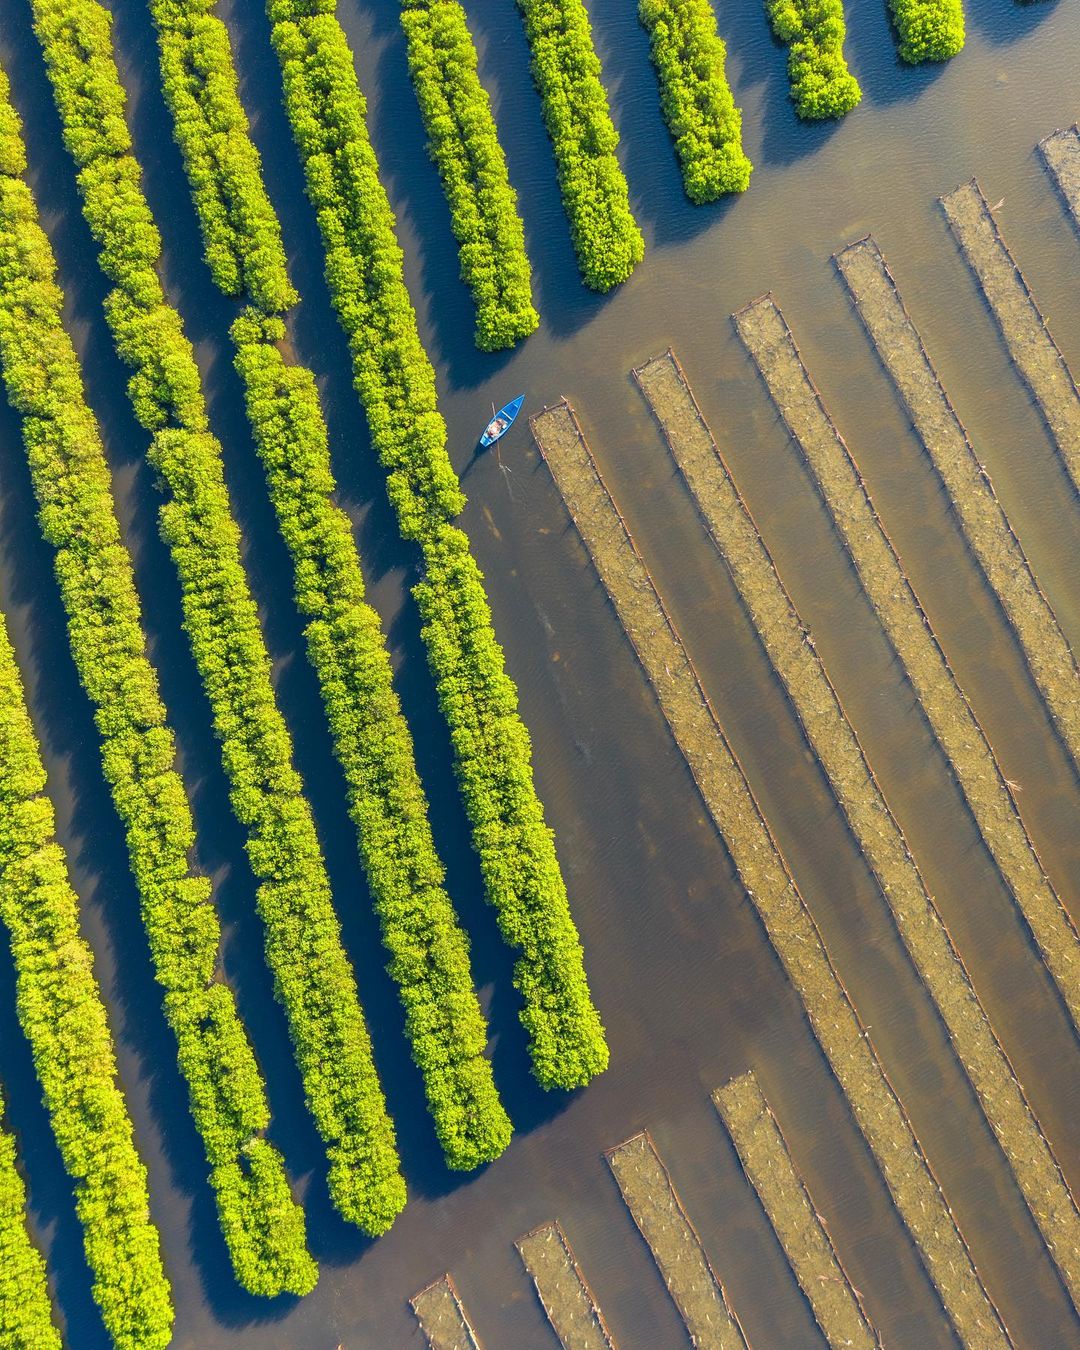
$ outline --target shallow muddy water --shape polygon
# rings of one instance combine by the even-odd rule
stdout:
[[[997,603],[968,553],[926,456],[829,260],[834,250],[871,231],[884,251],[919,332],[1072,645],[1080,644],[1080,505],[935,200],[975,174],[1073,372],[1080,372],[1080,240],[1034,147],[1080,114],[1080,10],[1064,1],[970,0],[967,49],[944,69],[903,69],[880,0],[849,5],[848,55],[865,100],[840,126],[801,126],[786,99],[785,55],[770,38],[758,0],[727,0],[717,8],[755,174],[739,201],[693,208],[682,194],[645,41],[628,0],[590,5],[646,256],[634,277],[606,299],[581,288],[512,4],[466,3],[519,194],[543,326],[515,355],[481,356],[472,347],[472,314],[434,167],[428,163],[393,0],[339,0],[370,108],[376,150],[398,215],[408,277],[469,499],[465,515],[535,745],[538,787],[556,833],[594,991],[611,1038],[612,1068],[587,1091],[550,1097],[532,1085],[509,961],[481,894],[408,594],[413,558],[398,541],[328,300],[315,225],[280,105],[278,73],[260,0],[227,0],[245,94],[303,299],[291,335],[299,358],[311,363],[324,391],[342,500],[356,524],[373,601],[385,618],[452,892],[472,939],[498,1080],[518,1133],[503,1159],[472,1178],[447,1174],[441,1163],[388,979],[315,683],[301,644],[286,560],[247,431],[226,326],[233,311],[211,286],[158,90],[153,34],[141,0],[115,6],[137,149],[165,242],[165,278],[197,345],[284,706],[296,739],[397,1129],[412,1199],[391,1232],[372,1245],[345,1226],[330,1208],[318,1145],[261,958],[261,934],[155,511],[155,490],[99,309],[103,290],[23,0],[10,0],[0,21],[0,51],[26,122],[33,181],[61,266],[74,334],[115,470],[124,533],[134,550],[153,652],[183,756],[199,827],[199,862],[214,875],[228,932],[225,963],[265,1069],[274,1113],[273,1132],[307,1201],[312,1248],[322,1264],[318,1290],[302,1301],[253,1301],[232,1284],[160,1006],[89,717],[67,650],[49,553],[37,532],[16,418],[0,407],[0,582],[119,1047],[178,1308],[175,1345],[202,1350],[421,1347],[408,1299],[447,1270],[487,1350],[556,1345],[514,1240],[557,1217],[614,1338],[622,1348],[686,1345],[685,1331],[602,1155],[646,1127],[749,1339],[756,1348],[822,1345],[820,1333],[716,1114],[709,1093],[751,1067],[885,1345],[918,1349],[956,1344],[905,1231],[522,419],[495,460],[469,458],[491,402],[527,392],[526,413],[566,396],[647,562],[750,783],[1018,1347],[1080,1346],[1080,1322],[630,370],[671,344],[830,675],[1060,1164],[1080,1188],[1080,1052],[1075,1035],[790,440],[728,316],[772,289],[1018,800],[1032,839],[1066,907],[1080,919],[1080,789]],[[67,1184],[12,1012],[10,961],[0,956],[0,1068],[30,1182],[32,1218],[55,1279],[72,1346],[107,1344],[91,1301]]]

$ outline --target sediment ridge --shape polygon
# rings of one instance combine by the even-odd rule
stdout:
[[[981,1003],[814,645],[789,596],[673,353],[667,352],[634,372],[756,629],[890,911],[902,941],[941,1018],[956,1055],[1009,1162],[1019,1188],[1076,1303],[1080,1307],[1080,1211]]]
[[[710,1350],[745,1350],[746,1342],[727,1297],[647,1131],[643,1131],[607,1153],[607,1158],[628,1209],[648,1245],[669,1292],[687,1328],[692,1344]]]
[[[878,1350],[881,1344],[841,1263],[822,1220],[791,1157],[787,1143],[752,1072],[746,1072],[713,1093],[713,1101],[732,1140],[746,1176],[756,1192],[797,1279],[830,1346]]]
[[[598,471],[571,407],[564,401],[531,419],[534,435],[660,704],[662,711],[783,966],[804,1003],[810,1022],[922,1258],[947,1314],[963,1343],[979,1350],[1010,1344],[941,1190],[790,873],[642,559]]]
[[[857,466],[812,383],[786,322],[770,295],[753,302],[735,316],[736,326],[818,487],[870,601],[907,674],[929,724],[950,763],[979,830],[1062,995],[1075,1024],[1080,1025],[1080,938],[1041,865],[992,749],[952,671],[876,511]]]
[[[945,390],[899,292],[896,282],[876,242],[869,236],[838,252],[834,258],[872,343],[900,395],[915,428],[950,497],[966,541],[1000,603],[1066,750],[1080,771],[1080,671],[1066,637],[995,492],[993,484]]]
[[[536,1228],[518,1239],[515,1244],[527,1272],[533,1280],[538,1296],[552,1329],[565,1350],[614,1350],[614,1345],[602,1314],[578,1264],[561,1225],[554,1221]]]
[[[1075,124],[1071,127],[1057,130],[1045,137],[1039,144],[1041,154],[1078,229],[1080,229],[1080,124]]]
[[[431,1350],[479,1350],[479,1344],[465,1311],[451,1276],[446,1274],[423,1289],[409,1301]]]
[[[999,231],[990,208],[975,179],[939,199],[953,234],[979,284],[1013,362],[1036,402],[1075,487],[1080,491],[1080,392],[1025,279]]]

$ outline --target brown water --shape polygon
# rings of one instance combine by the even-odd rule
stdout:
[[[315,1140],[262,965],[251,882],[230,816],[208,718],[180,629],[178,597],[164,549],[155,538],[155,496],[99,309],[102,290],[23,1],[11,0],[0,24],[0,51],[27,123],[33,177],[60,262],[91,399],[104,424],[156,658],[194,792],[202,861],[217,879],[229,931],[227,966],[266,1069],[275,1132],[306,1198],[322,1278],[316,1293],[268,1306],[239,1295],[229,1274],[161,1013],[89,718],[67,654],[48,551],[38,538],[15,418],[0,411],[0,598],[11,618],[88,926],[114,1012],[120,1055],[179,1308],[175,1344],[217,1350],[236,1347],[411,1347],[422,1343],[406,1300],[448,1269],[488,1348],[555,1344],[513,1241],[556,1216],[617,1341],[624,1348],[685,1345],[685,1334],[601,1152],[647,1126],[750,1340],[757,1347],[821,1345],[810,1314],[708,1099],[713,1089],[751,1066],[778,1118],[855,1286],[888,1346],[952,1345],[948,1325],[522,421],[504,444],[505,476],[491,459],[469,462],[490,402],[528,392],[527,412],[566,394],[573,404],[998,1304],[1024,1348],[1080,1345],[1080,1325],[629,371],[671,343],[820,652],[1072,1186],[1080,1186],[1080,1053],[804,471],[732,329],[729,313],[770,287],[865,477],[895,544],[1008,776],[1021,787],[1022,812],[1061,897],[1080,916],[1080,790],[990,592],[966,553],[936,478],[865,338],[828,256],[873,230],[947,389],[1073,645],[1080,643],[1080,507],[955,246],[934,198],[976,174],[1073,370],[1080,371],[1080,243],[1033,147],[1079,114],[1080,11],[1063,3],[1017,6],[1012,0],[976,0],[966,51],[941,71],[899,69],[881,0],[849,8],[849,60],[864,87],[864,104],[836,128],[798,126],[785,97],[784,54],[773,45],[757,2],[720,7],[728,67],[757,171],[744,199],[704,210],[686,204],[660,115],[644,34],[626,0],[593,0],[598,42],[649,255],[630,281],[605,300],[579,286],[527,60],[511,5],[468,4],[520,197],[544,326],[512,357],[479,357],[435,171],[427,159],[392,0],[341,0],[469,504],[466,517],[537,749],[537,781],[555,828],[595,992],[610,1033],[611,1070],[574,1098],[548,1097],[530,1085],[506,959],[472,859],[406,587],[413,559],[397,542],[328,303],[316,232],[279,105],[278,77],[259,0],[230,0],[245,93],[303,295],[293,338],[323,381],[343,499],[355,517],[374,601],[386,618],[453,893],[472,935],[479,982],[492,1019],[497,1077],[519,1132],[507,1154],[478,1177],[450,1177],[442,1168],[382,959],[313,679],[303,656],[287,565],[244,423],[225,336],[230,307],[211,290],[159,94],[149,19],[136,1],[118,7],[117,33],[147,185],[167,242],[167,280],[198,345],[284,701],[359,973],[413,1198],[390,1234],[366,1244],[335,1217]],[[38,1228],[76,1348],[106,1344],[91,1303],[68,1188],[38,1105],[28,1057],[10,1011],[11,968],[0,961],[0,1074],[11,1092]]]

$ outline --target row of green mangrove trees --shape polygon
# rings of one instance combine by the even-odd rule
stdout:
[[[899,41],[899,51],[902,58],[909,63],[919,63],[925,61],[944,61],[956,55],[963,47],[965,39],[965,24],[962,0],[890,0],[890,10]]]
[[[217,732],[234,812],[247,831],[247,853],[258,884],[256,898],[264,926],[266,957],[285,1013],[310,1112],[327,1148],[331,1196],[341,1214],[373,1235],[385,1230],[406,1202],[395,1140],[348,957],[345,953],[313,817],[292,759],[292,743],[270,680],[270,660],[241,558],[240,539],[223,477],[221,445],[211,433],[197,365],[178,312],[165,301],[157,269],[162,244],[142,189],[125,116],[125,98],[112,45],[109,12],[96,0],[33,0],[33,12],[68,149],[75,161],[86,220],[99,246],[99,261],[113,288],[104,302],[118,355],[133,369],[128,390],[137,418],[151,435],[149,459],[166,491],[159,522],[180,579],[184,624]]]
[[[262,1134],[270,1119],[262,1076],[228,986],[218,978],[220,926],[208,879],[193,873],[188,859],[195,835],[188,799],[175,765],[175,743],[159,693],[157,674],[147,657],[131,560],[123,545],[111,492],[111,480],[97,424],[85,400],[78,361],[62,322],[63,297],[55,282],[56,264],[23,174],[25,159],[20,130],[5,89],[0,105],[3,133],[0,173],[0,363],[9,401],[19,412],[42,532],[51,545],[74,664],[94,710],[105,778],[122,822],[157,980],[163,988],[165,1014],[177,1041],[180,1070],[187,1082],[191,1110],[206,1151],[220,1221],[237,1277],[247,1290],[264,1295],[308,1292],[317,1275],[306,1245],[302,1212],[292,1199],[282,1158]]]
[[[539,319],[532,302],[530,265],[525,251],[524,230],[486,91],[477,75],[477,54],[459,0],[403,0],[401,20],[407,42],[408,62],[427,134],[429,152],[439,171],[459,246],[462,279],[472,292],[476,309],[476,344],[487,351],[510,347],[536,329]]]
[[[374,1235],[387,1229],[406,1199],[393,1134],[311,814],[280,713],[193,351],[157,277],[161,246],[132,151],[107,9],[97,0],[32,0],[35,24],[109,292],[105,311],[166,497],[160,525],[180,577],[186,629],[212,712],[236,814],[245,828],[270,967],[286,1013],[309,1107],[328,1149],[331,1195],[343,1215]],[[448,1165],[468,1169],[499,1155],[512,1129],[493,1082],[465,933],[452,910],[378,616],[368,603],[349,519],[335,503],[327,430],[313,373],[285,357],[286,315],[295,303],[280,230],[240,99],[228,34],[209,0],[148,0],[157,26],[163,83],[215,283],[241,307],[230,330],[256,448],[295,572],[295,592],[414,1055]],[[318,1276],[279,1152],[263,1137],[270,1116],[261,1071],[219,967],[221,929],[208,880],[192,870],[193,822],[143,631],[131,562],[121,540],[104,452],[61,315],[63,299],[29,186],[20,128],[0,71],[0,371],[22,426],[43,534],[52,546],[74,662],[96,716],[105,776],[123,824],[154,965],[211,1172],[221,1226],[238,1280],[255,1294],[307,1293]],[[332,298],[351,348],[355,378],[403,537],[419,545],[420,579],[413,592],[488,896],[512,948],[535,1074],[544,1087],[574,1088],[604,1069],[608,1053],[554,847],[532,779],[531,749],[468,537],[452,522],[464,504],[404,278],[393,218],[367,132],[364,101],[333,0],[267,0],[288,113],[322,231]],[[15,960],[17,1004],[61,1155],[72,1181],[96,1298],[115,1345],[166,1346],[174,1312],[106,1017],[45,787],[45,775],[10,643],[0,618],[0,912]],[[524,232],[463,10],[457,0],[401,0],[410,70],[477,314],[477,346],[508,348],[537,327]],[[580,0],[519,0],[582,277],[599,291],[625,280],[643,255],[585,7]],[[698,203],[747,188],[750,172],[714,14],[707,0],[639,0],[688,197]],[[801,117],[840,117],[861,97],[844,59],[841,0],[765,0],[775,34],[788,44],[793,99]],[[0,1125],[0,1341],[58,1347],[40,1256],[29,1241],[13,1139]],[[965,40],[961,0],[889,0],[904,60],[948,59]]]
[[[454,751],[455,767],[486,887],[506,941],[520,953],[515,972],[536,1076],[545,1087],[579,1087],[606,1066],[608,1053],[600,1020],[589,993],[581,949],[549,829],[533,784],[530,742],[495,633],[481,575],[464,533],[451,522],[465,503],[446,449],[446,428],[436,404],[434,371],[419,340],[416,317],[406,288],[393,217],[367,132],[364,105],[347,42],[329,0],[267,0],[274,44],[281,62],[287,112],[305,169],[308,191],[324,237],[328,286],[352,353],[354,377],[403,536],[420,544],[421,579],[413,591],[423,622],[422,634]]]
[[[62,1350],[61,1338],[52,1320],[44,1258],[31,1241],[27,1227],[25,1186],[17,1168],[16,1141],[3,1123],[3,1100],[0,1096],[0,1344],[15,1346],[32,1346],[39,1350]]]
[[[842,117],[859,103],[862,90],[847,65],[843,50],[847,29],[841,0],[765,0],[767,13],[775,36],[789,46],[788,68],[792,99],[799,117],[812,120]],[[897,36],[899,53],[905,62],[944,61],[957,54],[963,47],[965,34],[962,0],[889,0],[890,14]]]
[[[227,30],[202,0],[151,0],[159,38],[163,86],[202,226],[205,254],[219,286],[249,301],[231,329],[255,444],[266,472],[271,499],[294,566],[296,603],[303,617],[308,654],[317,675],[372,895],[406,1015],[407,1028],[445,1158],[452,1168],[467,1169],[499,1156],[512,1131],[485,1055],[487,1028],[474,988],[467,939],[446,892],[410,734],[392,683],[391,664],[378,617],[365,600],[360,560],[347,515],[335,504],[326,424],[312,371],[286,362],[279,345],[286,333],[281,314],[292,301],[279,222],[266,193],[261,164],[237,90],[237,77]]]
[[[662,111],[675,144],[687,196],[697,204],[713,201],[725,193],[746,191],[753,167],[742,146],[742,116],[735,103],[725,75],[726,48],[718,33],[716,17],[708,0],[639,0],[639,16],[650,37],[651,55],[659,78]]]
[[[478,77],[476,50],[459,0],[403,0],[401,17],[411,74],[427,134],[429,151],[440,174],[460,252],[461,276],[475,299],[477,344],[483,351],[510,347],[537,327],[523,228],[487,94]],[[627,184],[615,154],[618,143],[583,0],[518,0],[532,53],[533,73],[554,151],[561,190],[583,279],[593,288],[606,291],[626,278],[643,255],[644,245],[629,205]],[[700,204],[747,188],[752,167],[741,144],[741,120],[724,73],[726,55],[710,0],[640,0],[639,15],[649,35],[660,86],[662,111],[675,143],[688,197]],[[862,93],[842,54],[846,30],[841,0],[765,0],[774,34],[788,45],[792,99],[801,118],[841,117],[859,102]],[[902,57],[909,62],[947,59],[963,48],[964,26],[961,0],[889,0]],[[261,260],[241,261],[218,195],[207,186],[208,160],[195,169],[200,210],[212,212],[210,262],[223,288],[235,295],[245,271],[260,272]],[[310,15],[334,12],[331,4],[309,4]],[[208,98],[216,99],[214,76],[209,70]],[[249,278],[249,293],[257,294],[258,276]],[[198,54],[192,76],[200,79]]]
[[[792,99],[799,117],[811,120],[841,117],[857,105],[861,98],[861,89],[848,68],[843,51],[846,29],[842,0],[766,0],[766,8],[774,34],[781,41],[789,45],[788,69]]]
[[[402,19],[408,41],[409,62],[428,132],[429,147],[442,176],[462,254],[462,275],[474,291],[478,309],[477,341],[485,349],[508,345],[527,332],[528,271],[513,191],[509,188],[487,96],[476,76],[476,54],[458,0],[403,0]],[[518,0],[532,53],[532,66],[555,156],[561,190],[583,279],[594,289],[607,290],[627,278],[643,255],[644,245],[630,209],[626,181],[615,154],[619,138],[612,122],[586,10],[581,0]],[[742,147],[741,119],[724,72],[726,55],[710,0],[639,0],[639,16],[650,37],[651,54],[659,79],[663,115],[674,140],[687,194],[697,204],[747,189],[752,166]],[[790,47],[788,63],[792,97],[800,118],[817,119],[841,117],[859,103],[862,93],[844,58],[845,22],[841,0],[765,0],[774,34]],[[909,62],[949,59],[964,46],[962,0],[888,0],[902,58]],[[520,298],[521,324],[510,324],[507,301],[499,308],[496,259],[500,259],[506,288]],[[505,314],[499,329],[489,316]]]
[[[531,52],[533,78],[540,95],[544,119],[553,147],[559,184],[582,279],[590,287],[603,293],[626,279],[644,256],[644,241],[630,208],[627,182],[616,155],[619,137],[612,121],[587,12],[581,0],[518,0]]]
[[[93,1276],[93,1293],[114,1344],[127,1350],[153,1350],[169,1343],[173,1318],[169,1284],[162,1265],[158,1232],[150,1220],[146,1170],[135,1146],[132,1125],[117,1077],[113,1042],[88,946],[80,931],[79,901],[71,885],[64,853],[55,840],[53,805],[45,794],[45,772],[5,625],[0,616],[0,918],[8,932],[15,973],[17,1016],[30,1045],[52,1130],[66,1169],[73,1182],[86,1257]],[[39,1344],[35,1341],[3,1340],[5,1344]],[[11,1319],[0,1311],[0,1326]]]

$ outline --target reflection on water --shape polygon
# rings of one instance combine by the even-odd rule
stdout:
[[[65,650],[49,555],[36,536],[15,421],[0,415],[0,541],[5,602],[120,1040],[122,1062],[180,1309],[176,1345],[230,1349],[420,1345],[407,1299],[446,1269],[488,1347],[549,1347],[554,1342],[512,1242],[558,1217],[616,1338],[625,1347],[681,1346],[678,1320],[601,1152],[646,1126],[671,1173],[751,1342],[761,1346],[812,1345],[818,1335],[709,1100],[710,1091],[752,1066],[885,1344],[942,1347],[953,1343],[915,1255],[522,422],[503,443],[505,473],[487,458],[470,466],[466,520],[537,749],[538,783],[558,839],[595,993],[610,1032],[612,1069],[573,1098],[548,1097],[531,1085],[510,986],[510,963],[484,906],[407,588],[411,554],[397,541],[321,277],[321,249],[279,105],[276,63],[256,0],[226,0],[255,129],[304,300],[292,330],[299,358],[312,363],[324,390],[341,493],[357,528],[373,599],[386,620],[452,891],[472,938],[499,1082],[519,1136],[503,1158],[472,1179],[447,1175],[408,1056],[230,358],[225,305],[195,261],[198,237],[156,84],[149,18],[141,5],[117,6],[117,35],[147,184],[166,239],[167,283],[185,311],[227,458],[284,705],[310,789],[414,1198],[391,1233],[367,1245],[332,1214],[312,1132],[263,964],[239,833],[231,826],[208,720],[180,628],[141,440],[99,312],[102,291],[21,0],[0,35],[15,97],[28,122],[31,168],[57,248],[92,402],[103,420],[155,655],[195,796],[202,862],[217,878],[229,932],[226,961],[269,1079],[276,1133],[307,1199],[321,1287],[304,1302],[257,1306],[227,1279],[203,1167],[159,1014],[118,827],[107,808],[91,724]],[[934,199],[976,173],[1073,371],[1080,370],[1077,238],[1034,150],[1047,131],[1074,120],[1080,17],[1075,6],[972,0],[967,49],[944,69],[899,68],[882,0],[856,0],[848,9],[850,64],[865,90],[862,106],[839,126],[799,126],[786,99],[785,53],[770,38],[760,4],[718,6],[755,175],[738,202],[691,208],[659,112],[646,38],[625,0],[592,0],[599,45],[634,205],[650,246],[632,280],[606,298],[581,288],[513,6],[467,3],[526,226],[543,328],[516,354],[480,356],[435,168],[426,159],[393,0],[340,0],[367,94],[373,134],[397,212],[423,336],[435,361],[456,464],[464,470],[490,401],[528,390],[527,412],[567,394],[1019,1346],[1080,1345],[1080,1328],[927,1000],[629,372],[672,343],[834,682],[1069,1180],[1080,1185],[1080,1073],[1071,1031],[791,445],[729,324],[730,312],[771,288],[798,336],[804,359],[856,457],[917,591],[1001,761],[1059,894],[1080,915],[1080,792],[992,595],[971,563],[938,482],[866,340],[829,255],[872,230],[1073,646],[1080,643],[1080,509]],[[9,967],[0,961],[0,1071],[22,1134],[37,1224],[79,1349],[101,1346],[59,1161],[45,1143],[27,1056],[13,1026]]]

